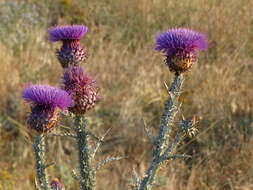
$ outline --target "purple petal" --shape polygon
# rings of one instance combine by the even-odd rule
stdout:
[[[23,94],[23,98],[28,102],[30,102],[36,105],[45,105],[53,107],[57,107],[61,109],[65,109],[70,106],[72,102],[71,98],[66,91],[63,90],[58,88],[52,87],[48,85],[31,85],[24,89]]]
[[[88,31],[88,27],[87,27],[83,25],[71,25],[69,26],[59,26],[52,28],[50,28],[48,32],[49,32],[50,40],[50,41],[54,42],[64,40],[80,40]]]
[[[172,54],[178,51],[179,50],[193,51],[198,50],[205,50],[207,47],[207,39],[205,35],[201,33],[189,29],[183,28],[180,28],[176,29],[172,29],[167,31],[160,34],[156,37],[156,50],[168,53],[172,53]]]

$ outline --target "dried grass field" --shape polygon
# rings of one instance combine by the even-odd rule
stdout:
[[[154,50],[155,37],[159,32],[176,27],[187,27],[201,31],[208,36],[209,47],[207,52],[201,54],[198,62],[186,76],[183,93],[180,98],[183,114],[187,118],[193,115],[199,118],[198,135],[191,139],[186,139],[181,145],[178,151],[191,155],[192,159],[169,161],[160,169],[155,190],[253,190],[253,21],[253,0],[127,0],[53,0],[0,0],[0,147],[0,190],[33,190],[35,173],[31,138],[25,120],[29,108],[21,98],[22,89],[28,82],[60,85],[62,69],[55,55],[55,50],[60,45],[49,43],[47,31],[49,27],[62,24],[86,24],[89,28],[89,32],[81,42],[89,50],[89,58],[82,66],[94,75],[100,86],[101,101],[94,110],[88,113],[89,127],[96,135],[100,135],[112,127],[98,156],[98,161],[110,155],[123,155],[128,158],[109,164],[97,173],[97,190],[123,190],[130,189],[133,168],[143,176],[151,156],[152,148],[145,133],[144,122],[156,133],[167,94],[164,83],[170,83],[172,75],[165,65],[162,55]],[[79,186],[70,174],[77,166],[74,140],[64,137],[50,137],[48,141],[48,162],[55,162],[49,169],[51,176],[58,176],[65,185],[67,190],[76,190]]]

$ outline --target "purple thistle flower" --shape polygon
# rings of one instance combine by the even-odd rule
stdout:
[[[57,50],[57,57],[63,68],[66,68],[71,65],[76,65],[83,61],[87,58],[87,51],[86,49],[81,47],[80,45],[80,41],[83,36],[88,32],[88,28],[86,26],[82,25],[74,25],[70,26],[59,26],[52,28],[49,29],[49,35],[50,41],[55,42],[60,41],[64,42],[60,50]]]
[[[55,178],[51,181],[50,185],[52,189],[53,190],[63,190],[64,188],[64,187],[61,182],[60,182],[58,178]]]
[[[184,28],[180,28],[176,29],[172,29],[167,31],[160,34],[156,37],[156,50],[164,52],[166,56],[166,63],[169,67],[171,71],[176,73],[177,74],[188,71],[197,60],[197,51],[199,50],[203,50],[207,49],[207,40],[205,35],[201,33],[188,29]]]
[[[70,111],[77,114],[83,114],[95,106],[95,105],[99,100],[98,92],[98,88],[96,82],[88,73],[84,71],[82,67],[78,66],[73,66],[65,70],[63,78],[64,89],[71,95],[73,100],[74,104],[73,106],[69,108]]]
[[[58,41],[71,40],[81,40],[82,37],[88,32],[88,28],[86,26],[82,25],[74,25],[70,26],[60,26],[52,28],[49,29],[50,41],[54,42]]]
[[[55,108],[57,107],[61,109],[65,109],[70,106],[71,102],[71,99],[67,92],[58,88],[53,87],[48,85],[32,85],[23,90],[23,97],[26,101],[36,105],[42,105],[49,106]]]
[[[31,103],[31,113],[28,118],[27,122],[29,126],[30,127],[39,132],[47,132],[49,131],[56,126],[58,119],[59,115],[59,111],[57,108],[64,110],[68,108],[71,104],[72,102],[71,98],[67,92],[58,88],[53,87],[46,85],[31,85],[26,88],[25,88],[23,92],[23,96],[24,100],[30,103]]]

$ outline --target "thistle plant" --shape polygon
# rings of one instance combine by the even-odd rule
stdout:
[[[95,168],[92,167],[91,160],[91,155],[92,153],[89,144],[89,133],[87,127],[87,122],[84,116],[86,112],[95,106],[99,99],[98,94],[98,88],[96,84],[96,81],[92,79],[92,77],[79,66],[72,66],[65,70],[63,78],[63,87],[71,96],[73,100],[73,105],[68,110],[74,114],[75,124],[74,128],[76,133],[76,137],[79,154],[79,160],[80,174],[79,179],[81,190],[90,190],[94,189],[95,185]]]
[[[77,145],[78,150],[79,162],[79,175],[74,177],[79,181],[81,190],[91,190],[95,189],[96,179],[96,167],[93,166],[92,159],[97,149],[101,142],[98,142],[94,149],[91,149],[89,142],[89,139],[91,134],[87,127],[87,122],[85,117],[85,113],[94,107],[99,100],[98,91],[99,89],[97,85],[95,80],[80,66],[81,62],[87,58],[87,51],[80,46],[80,39],[85,35],[88,30],[87,26],[79,25],[72,26],[61,26],[49,29],[49,33],[50,39],[53,42],[62,40],[63,44],[60,50],[57,50],[57,56],[59,61],[64,69],[63,78],[63,83],[62,88],[72,97],[73,103],[69,110],[74,119],[74,125],[75,137]]]
[[[134,190],[151,190],[154,184],[157,172],[161,164],[166,161],[171,159],[188,157],[185,155],[179,155],[175,154],[177,146],[179,145],[185,135],[193,136],[197,130],[194,127],[195,123],[195,119],[185,120],[181,121],[177,128],[174,124],[174,120],[180,108],[180,105],[178,101],[181,91],[183,82],[183,73],[190,70],[193,64],[197,63],[197,56],[198,50],[205,50],[207,47],[207,42],[205,36],[202,34],[188,29],[181,28],[177,29],[172,29],[158,35],[156,39],[156,47],[155,49],[164,53],[166,58],[165,61],[171,72],[175,73],[175,77],[168,91],[169,96],[165,104],[158,135],[156,137],[152,136],[150,130],[147,130],[149,136],[154,147],[152,158],[150,165],[146,172],[145,176],[141,179],[135,174],[135,183]],[[177,131],[174,139],[170,139],[173,131]]]
[[[96,171],[109,162],[123,158],[121,157],[113,157],[103,160],[96,165],[94,163],[94,157],[106,134],[102,138],[98,138],[89,131],[85,114],[95,106],[100,101],[99,92],[99,88],[94,78],[79,65],[87,58],[87,50],[81,47],[80,42],[81,38],[87,33],[88,29],[85,25],[74,25],[72,26],[60,26],[49,29],[49,34],[51,42],[62,41],[62,47],[57,50],[57,56],[60,63],[64,70],[62,80],[61,89],[45,85],[31,85],[24,89],[23,94],[24,100],[31,104],[31,112],[28,117],[27,122],[29,128],[36,132],[35,142],[33,146],[35,155],[37,178],[37,185],[39,190],[63,190],[64,186],[57,178],[53,178],[49,185],[46,169],[48,165],[45,160],[45,141],[46,135],[52,131],[57,125],[60,118],[60,112],[64,110],[68,110],[68,116],[74,119],[74,126],[70,128],[76,133],[63,134],[58,136],[70,136],[76,140],[79,162],[79,173],[74,175],[80,185],[80,190],[95,190],[96,186]],[[154,147],[151,163],[145,175],[141,180],[135,172],[135,190],[150,190],[154,184],[156,176],[161,164],[167,160],[187,157],[187,155],[181,155],[175,154],[177,147],[183,139],[185,135],[191,136],[195,135],[196,131],[195,125],[196,121],[192,119],[180,121],[177,128],[174,124],[174,120],[180,108],[178,100],[181,92],[183,81],[183,73],[188,72],[197,61],[199,50],[205,50],[207,47],[207,41],[205,35],[188,29],[181,28],[169,30],[157,36],[155,49],[164,53],[166,58],[165,62],[171,72],[176,75],[168,91],[169,96],[165,104],[158,135],[154,137],[147,127],[147,132]],[[94,138],[97,142],[93,148],[90,144],[90,137]]]
[[[45,161],[45,135],[55,128],[59,119],[59,114],[60,110],[66,110],[71,104],[72,100],[68,93],[58,88],[53,87],[46,85],[31,85],[24,89],[23,93],[23,97],[25,101],[31,103],[31,112],[28,117],[27,121],[28,127],[36,132],[36,135],[33,147],[35,155],[37,178],[38,189],[43,190],[48,190],[50,189],[49,185],[48,178],[46,171],[47,165]]]

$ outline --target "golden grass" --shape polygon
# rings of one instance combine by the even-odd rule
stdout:
[[[172,76],[164,64],[161,55],[153,50],[154,46],[154,37],[158,32],[168,28],[181,26],[188,27],[207,33],[209,40],[210,47],[207,53],[201,53],[199,62],[187,76],[184,85],[184,91],[181,100],[184,104],[182,108],[185,116],[190,117],[196,115],[202,119],[199,124],[200,133],[195,139],[185,141],[180,150],[193,155],[193,161],[175,161],[167,163],[161,170],[159,176],[157,190],[224,190],[229,189],[244,190],[253,189],[252,139],[253,117],[253,71],[253,33],[252,12],[253,2],[249,0],[238,1],[234,0],[187,0],[177,1],[155,0],[150,1],[140,0],[119,1],[109,0],[104,1],[96,0],[84,2],[71,0],[60,0],[48,8],[45,0],[36,4],[44,9],[47,14],[41,13],[47,20],[47,24],[34,25],[33,31],[26,31],[29,41],[14,47],[0,42],[0,97],[1,113],[0,134],[1,138],[0,147],[0,189],[7,190],[18,190],[33,189],[34,175],[31,142],[25,126],[25,118],[28,108],[19,97],[24,85],[30,82],[39,83],[59,84],[62,70],[54,55],[54,49],[60,44],[52,45],[46,40],[47,25],[56,22],[64,23],[73,22],[88,24],[90,31],[86,38],[81,42],[89,48],[90,56],[87,63],[82,65],[95,76],[101,86],[102,101],[89,116],[92,129],[96,134],[100,134],[109,128],[113,127],[107,141],[98,157],[100,159],[109,155],[127,155],[128,159],[113,163],[101,170],[98,174],[98,190],[109,189],[130,189],[132,169],[135,168],[142,176],[145,172],[152,148],[148,142],[143,129],[143,120],[156,131],[166,94],[163,82],[169,83]],[[75,189],[79,186],[72,180],[69,170],[76,168],[74,144],[71,140],[52,138],[50,144],[49,161],[55,161],[56,165],[50,169],[50,173],[61,178],[69,189]],[[17,21],[16,26],[21,25]]]

